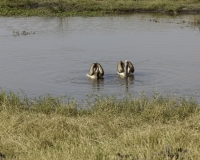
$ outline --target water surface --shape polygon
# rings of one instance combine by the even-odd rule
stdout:
[[[0,17],[0,87],[6,90],[10,90],[14,92],[24,91],[29,96],[39,96],[48,93],[56,96],[61,95],[66,95],[74,98],[78,100],[85,99],[85,95],[95,92],[101,94],[116,95],[128,93],[136,95],[144,91],[148,95],[152,94],[152,90],[161,93],[170,93],[179,96],[184,95],[188,97],[195,95],[200,102],[200,70],[200,32],[198,27],[191,26],[188,22],[193,16],[172,16],[162,15],[134,14],[128,15],[109,17],[78,17],[56,18],[35,17],[23,18],[10,18]],[[116,74],[116,65],[118,60],[123,60],[129,59],[135,66],[135,76],[123,79]],[[105,76],[104,80],[97,81],[89,80],[86,75],[92,62],[99,62],[103,67],[105,72]],[[13,36],[13,31],[21,33],[23,31],[34,31],[36,34]]]

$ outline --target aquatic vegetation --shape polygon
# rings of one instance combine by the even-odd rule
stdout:
[[[189,22],[196,25],[200,25],[200,16],[198,15],[199,16],[194,16],[194,18]]]
[[[39,156],[42,159],[121,159],[166,159],[170,158],[189,159],[198,159],[199,155],[200,125],[199,126],[200,114],[199,104],[192,98],[177,98],[169,95],[163,96],[155,93],[152,97],[148,97],[143,94],[137,97],[130,95],[119,98],[112,96],[90,94],[87,99],[82,102],[82,105],[78,104],[75,100],[67,97],[55,97],[50,95],[46,95],[36,98],[29,98],[25,95],[2,91],[0,94],[0,123],[1,127],[0,134],[0,156],[9,159],[34,159]]]
[[[27,31],[22,31],[20,34],[20,31],[13,31],[13,36],[27,35],[34,34],[36,33],[32,31],[29,32]]]

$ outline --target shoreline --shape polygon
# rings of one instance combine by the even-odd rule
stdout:
[[[43,12],[42,10],[38,12],[39,11],[33,10],[29,11],[25,10],[18,10],[16,9],[12,12],[10,8],[0,8],[0,17],[39,17],[79,17],[77,16],[86,17],[97,17],[112,16],[121,15],[142,13],[146,14],[150,13],[149,14],[155,13],[153,14],[157,14],[174,15],[172,16],[181,15],[199,15],[200,13],[200,9],[198,10],[178,10],[178,12],[171,11],[167,11],[149,10],[142,10],[134,9],[130,11],[123,11],[107,12],[109,11],[101,12],[71,12],[53,13],[46,13],[42,14]],[[6,14],[4,13],[2,12],[6,12]]]
[[[146,0],[140,1],[131,1],[125,0],[127,1],[113,0],[86,0],[80,1],[76,0],[72,1],[58,0],[50,0],[43,2],[38,1],[40,0],[20,0],[17,2],[12,2],[7,0],[0,3],[0,16],[59,16],[67,17],[72,16],[100,16],[117,15],[133,13],[151,13],[170,14],[174,15],[181,14],[200,14],[200,3],[192,0],[185,2],[178,0],[176,2],[170,1],[154,0],[150,2]]]

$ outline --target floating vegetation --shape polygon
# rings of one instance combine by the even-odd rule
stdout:
[[[13,36],[27,35],[34,34],[36,33],[32,31],[29,32],[27,31],[20,31],[22,32],[18,31],[13,31]]]
[[[152,22],[150,21],[155,22],[157,22],[155,23],[160,22],[156,19],[151,19],[148,21]]]

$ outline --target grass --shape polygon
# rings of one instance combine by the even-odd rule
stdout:
[[[200,155],[199,151],[200,147],[200,112],[199,105],[194,99],[178,98],[168,98],[171,96],[162,96],[155,93],[152,97],[148,97],[143,94],[138,97],[129,96],[118,99],[116,97],[101,95],[93,95],[87,98],[82,104],[85,109],[81,109],[74,99],[67,99],[67,97],[54,97],[50,95],[46,95],[36,98],[31,98],[10,92],[8,93],[2,91],[0,94],[0,156],[8,159],[33,160],[38,159],[42,160],[53,159],[63,160],[70,159],[82,160],[83,159],[107,159],[111,160],[126,159],[140,159],[144,160],[159,159],[198,159]]]
[[[0,3],[0,15],[5,16],[99,16],[111,14],[131,13],[136,12],[153,12],[170,13],[174,14],[181,13],[200,13],[200,0],[186,0],[188,1],[182,0],[2,0]]]

